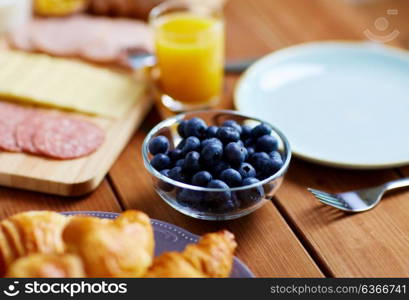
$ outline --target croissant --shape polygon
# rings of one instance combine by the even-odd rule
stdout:
[[[6,277],[21,278],[76,278],[85,277],[85,274],[82,263],[79,257],[69,254],[31,254],[31,255],[23,257],[12,263],[7,272]]]
[[[61,253],[65,250],[61,235],[62,231],[69,219],[69,218],[57,213],[46,211],[32,211],[14,215],[0,222],[0,276],[4,275],[9,265],[18,258],[34,253]]]
[[[154,241],[153,230],[148,216],[141,212],[129,210],[123,213],[115,220],[100,219],[89,217],[74,217],[68,224],[63,232],[63,239],[66,245],[67,252],[79,256],[83,262],[85,271],[88,277],[141,277],[146,271],[153,261]]]
[[[198,244],[194,244],[188,245],[182,253],[172,252],[165,253],[155,259],[145,276],[149,278],[222,278],[230,276],[233,261],[233,253],[237,246],[233,234],[227,231],[220,231],[220,232],[208,234],[201,239]]]

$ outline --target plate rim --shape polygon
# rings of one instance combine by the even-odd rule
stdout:
[[[195,242],[199,241],[200,236],[192,233],[185,229],[167,222],[151,218],[150,219],[152,224],[155,224],[166,228],[176,232],[180,234],[185,238],[190,241]],[[100,218],[105,218],[100,215],[104,215],[108,216],[107,218],[114,216],[116,219],[121,213],[116,212],[94,211],[64,211],[60,213],[67,216],[74,215],[83,215],[94,216]],[[254,274],[246,264],[238,258],[239,257],[234,256],[234,262],[240,266],[243,270],[243,271],[247,273],[249,277],[246,278],[253,278],[257,277]],[[240,278],[245,278],[244,276]]]
[[[387,54],[390,57],[402,59],[409,61],[409,51],[398,47],[368,41],[342,40],[324,40],[326,41],[307,42],[298,44],[280,49],[269,53],[260,58],[249,67],[239,78],[235,86],[233,93],[233,103],[237,111],[244,112],[240,104],[242,102],[239,95],[246,78],[267,60],[278,59],[284,56],[290,56],[303,51],[316,48],[319,49],[330,47],[341,49],[344,47],[350,47],[358,49],[365,49],[381,51],[381,53]],[[309,162],[315,163],[324,166],[355,170],[377,170],[408,166],[409,160],[380,163],[351,163],[340,161],[321,159],[301,151],[292,143],[292,151],[295,156]]]

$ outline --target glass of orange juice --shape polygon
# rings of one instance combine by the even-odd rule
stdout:
[[[225,33],[221,1],[169,0],[154,8],[150,15],[150,23],[154,31],[155,47],[157,63],[156,67],[157,75],[156,83],[160,93],[160,99],[163,105],[174,112],[178,112],[210,107],[217,103],[221,98],[224,61],[224,37]]]

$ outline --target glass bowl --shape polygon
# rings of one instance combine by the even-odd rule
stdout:
[[[272,198],[280,186],[287,170],[291,159],[291,151],[289,143],[286,137],[276,128],[270,124],[261,120],[244,115],[234,111],[224,110],[208,110],[206,111],[197,111],[180,114],[165,120],[154,127],[147,135],[142,146],[142,150],[144,165],[151,175],[154,188],[163,200],[176,210],[184,214],[198,219],[211,220],[226,220],[235,219],[246,215],[256,210]],[[150,161],[153,156],[149,153],[148,146],[152,138],[161,135],[167,137],[170,143],[170,149],[174,149],[182,139],[177,130],[179,122],[183,120],[188,120],[195,117],[201,118],[206,122],[208,126],[221,126],[224,121],[229,120],[234,120],[243,125],[248,125],[254,127],[261,123],[269,124],[272,129],[272,135],[279,141],[279,148],[283,161],[282,167],[273,175],[255,184],[246,186],[226,189],[216,189],[196,186],[176,181],[163,175],[151,166]],[[207,205],[211,202],[215,201],[221,205],[217,207]],[[223,206],[223,201],[230,203],[229,205]]]

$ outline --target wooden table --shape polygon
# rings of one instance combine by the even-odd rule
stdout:
[[[409,168],[367,172],[345,171],[321,167],[294,158],[285,182],[273,201],[249,216],[234,221],[214,223],[191,219],[177,212],[165,204],[154,192],[150,179],[143,166],[140,150],[145,133],[159,120],[157,112],[153,110],[114,166],[100,187],[93,194],[79,198],[63,198],[4,188],[0,188],[1,218],[22,211],[32,209],[47,209],[59,211],[86,210],[112,211],[117,212],[127,209],[141,209],[154,218],[170,222],[199,234],[226,227],[237,235],[239,246],[237,254],[259,277],[334,277],[409,276],[409,191],[389,196],[374,210],[361,214],[349,215],[318,203],[306,190],[307,186],[335,192],[366,186],[409,175]],[[228,40],[227,53],[228,59],[241,59],[257,57],[283,47],[307,41],[331,39],[362,39],[365,28],[373,29],[375,19],[384,16],[390,20],[390,29],[397,28],[400,32],[399,37],[391,43],[403,47],[409,47],[409,0],[383,1],[357,6],[350,1],[332,0],[231,0],[226,9]],[[232,92],[237,76],[227,76],[225,96],[221,107],[232,108]],[[398,9],[398,16],[387,16],[386,9]]]

